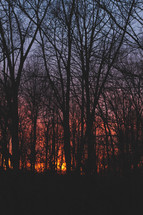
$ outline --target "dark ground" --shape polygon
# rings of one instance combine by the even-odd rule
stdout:
[[[127,214],[143,214],[143,175],[123,177],[100,177],[70,176],[59,176],[37,175],[32,175],[28,173],[19,173],[17,176],[12,173],[0,172],[0,215],[15,214],[33,215],[37,214],[41,215],[45,214],[50,215],[56,215],[60,214],[65,215],[92,215],[121,214],[119,215]]]

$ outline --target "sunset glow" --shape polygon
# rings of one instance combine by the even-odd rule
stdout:
[[[110,173],[119,174],[142,170],[143,144],[143,84],[142,71],[143,65],[141,32],[143,28],[142,11],[142,3],[134,0],[117,1],[73,0],[66,1],[64,0],[10,1],[0,0],[0,7],[0,130],[0,168],[4,170],[11,169],[17,172],[18,170],[52,174],[78,174],[97,175]]]

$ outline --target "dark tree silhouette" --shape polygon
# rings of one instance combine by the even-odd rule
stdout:
[[[12,143],[13,165],[14,169],[18,171],[19,165],[19,149],[18,126],[18,94],[21,76],[24,64],[25,61],[34,42],[40,25],[41,25],[49,6],[49,1],[46,5],[44,10],[40,15],[39,9],[39,5],[40,1],[36,6],[36,2],[32,2],[31,6],[27,0],[22,3],[18,1],[1,1],[0,6],[1,11],[0,28],[0,35],[1,45],[2,59],[5,63],[5,72],[9,78],[10,83],[11,99],[11,105],[12,135]],[[39,23],[36,25],[32,24],[30,17],[32,16],[37,16],[36,23]],[[28,9],[33,5],[32,11]],[[30,43],[26,42],[30,39]]]

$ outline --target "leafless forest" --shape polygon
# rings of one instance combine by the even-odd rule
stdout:
[[[35,212],[53,214],[71,215],[79,214],[86,215],[95,214],[99,215],[114,214],[139,214],[137,210],[141,209],[142,201],[141,189],[143,174],[143,1],[135,0],[0,0],[0,7],[0,212],[4,210],[4,214],[35,214]]]
[[[29,170],[33,172],[46,172],[62,174],[104,175],[111,174],[122,175],[142,170],[143,154],[143,58],[143,2],[134,0],[101,0],[34,0],[30,1],[26,0],[1,0],[0,5],[0,164],[2,169],[24,170]]]

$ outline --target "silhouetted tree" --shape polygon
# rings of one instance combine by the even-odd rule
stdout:
[[[48,10],[49,2],[45,4],[42,0],[37,2],[33,1],[30,3],[27,1],[4,1],[6,0],[0,2],[1,17],[0,18],[0,38],[1,44],[2,60],[5,61],[5,71],[8,77],[9,76],[11,96],[11,108],[12,130],[12,145],[13,165],[14,169],[18,171],[19,165],[19,148],[18,127],[18,123],[19,119],[18,114],[18,94],[21,76],[23,69],[24,63],[29,53],[37,35],[40,26]],[[36,25],[31,21],[31,17],[36,16],[35,21]],[[42,6],[42,2],[44,5],[44,9],[41,13],[40,6]]]

